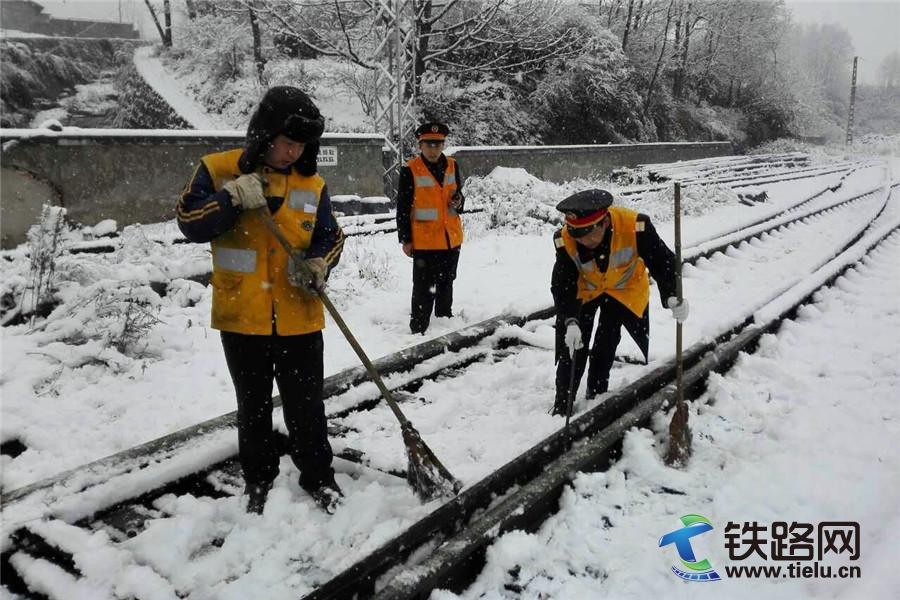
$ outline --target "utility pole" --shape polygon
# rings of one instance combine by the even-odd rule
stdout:
[[[164,0],[164,9],[165,31],[165,46],[171,48],[172,44],[172,36],[171,13],[170,0]]]
[[[848,145],[853,142],[853,126],[854,122],[855,100],[857,80],[857,76],[858,56],[854,56],[853,65],[848,119],[845,144]]]
[[[380,58],[376,73],[376,86],[379,92],[376,98],[375,124],[385,133],[389,157],[385,162],[384,177],[392,198],[400,169],[410,152],[409,139],[416,125],[416,109],[415,86],[410,82],[413,76],[415,60],[415,46],[414,42],[416,11],[416,2],[412,0],[375,0],[378,17],[376,21],[382,33],[375,38],[380,40],[373,53]],[[383,96],[380,92],[383,88],[387,93]]]

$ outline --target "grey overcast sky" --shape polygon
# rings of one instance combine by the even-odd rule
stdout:
[[[844,27],[852,37],[856,52],[860,56],[859,71],[860,82],[877,83],[877,69],[883,58],[893,50],[900,50],[900,0],[787,0],[786,4],[793,14],[795,21],[802,23],[835,23]],[[144,36],[151,39],[157,35],[143,0],[39,0],[50,14],[60,17],[111,20],[118,21],[120,13],[123,21],[136,23]],[[172,3],[179,9],[183,3],[177,0]],[[154,2],[158,7],[162,2]]]
[[[892,51],[900,51],[900,0],[788,0],[786,4],[793,14],[795,23],[831,23],[840,25],[851,35],[856,53],[860,57],[858,79],[863,83],[872,84],[877,83],[877,70],[882,60]]]

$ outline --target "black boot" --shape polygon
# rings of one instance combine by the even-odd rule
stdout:
[[[554,416],[559,415],[565,416],[567,413],[567,408],[568,401],[567,394],[561,394],[557,393],[553,408],[549,413]]]
[[[261,484],[247,484],[245,488],[244,493],[248,498],[246,509],[246,513],[262,514],[263,512],[270,486]]]
[[[341,503],[344,495],[341,489],[332,477],[330,480],[326,480],[316,487],[310,488],[304,488],[310,495],[319,507],[329,514],[334,514],[336,510]]]
[[[604,380],[594,383],[589,383],[586,394],[586,400],[592,400],[598,396],[602,395],[608,391],[608,380]]]

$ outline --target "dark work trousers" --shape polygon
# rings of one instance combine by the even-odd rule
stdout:
[[[438,317],[452,317],[453,289],[460,253],[460,247],[448,250],[413,251],[413,286],[411,304],[410,330],[414,333],[424,333],[428,328],[432,312]]]
[[[271,485],[278,473],[280,454],[272,423],[273,377],[277,384],[281,397],[284,416],[289,435],[289,453],[294,463],[301,470],[300,485],[312,489],[333,477],[332,450],[328,441],[322,393],[323,385],[323,336],[319,331],[310,334],[287,336],[247,335],[228,332],[220,332],[226,360],[237,395],[237,413],[240,463],[247,484]]]
[[[587,393],[588,399],[608,391],[609,375],[621,337],[621,329],[625,320],[635,318],[628,308],[610,296],[603,294],[597,298],[583,305],[579,317],[579,322],[583,347],[576,352],[575,387],[577,391],[590,351],[590,365],[588,370]],[[564,321],[558,318],[556,324],[556,405],[557,409],[566,407],[572,363],[565,342],[566,325]],[[600,313],[592,347],[590,343],[594,318],[599,309]]]

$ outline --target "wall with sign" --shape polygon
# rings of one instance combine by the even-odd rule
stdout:
[[[2,144],[2,201],[0,219],[2,226],[2,246],[7,247],[22,242],[28,227],[37,220],[43,203],[67,206],[69,217],[76,222],[94,224],[104,219],[114,219],[120,225],[166,221],[173,218],[177,198],[202,155],[241,146],[244,138],[243,132],[216,132],[88,129],[55,131],[0,129]],[[356,194],[362,196],[384,196],[382,149],[385,138],[374,134],[325,134],[322,139],[319,166],[331,194]]]
[[[64,205],[73,221],[92,225],[104,219],[115,219],[121,227],[128,224],[158,222],[174,218],[175,201],[202,155],[243,145],[244,132],[200,132],[194,131],[78,129],[61,131],[0,129],[0,140],[3,144],[2,157],[0,220],[3,248],[22,242],[29,226],[36,222],[44,203]],[[576,146],[451,148],[446,151],[459,159],[463,176],[485,175],[497,166],[520,167],[546,181],[565,181],[580,177],[604,175],[619,167],[731,154],[731,145],[725,142]],[[384,183],[384,137],[376,134],[325,134],[320,145],[319,167],[331,194],[359,198],[387,196]]]

